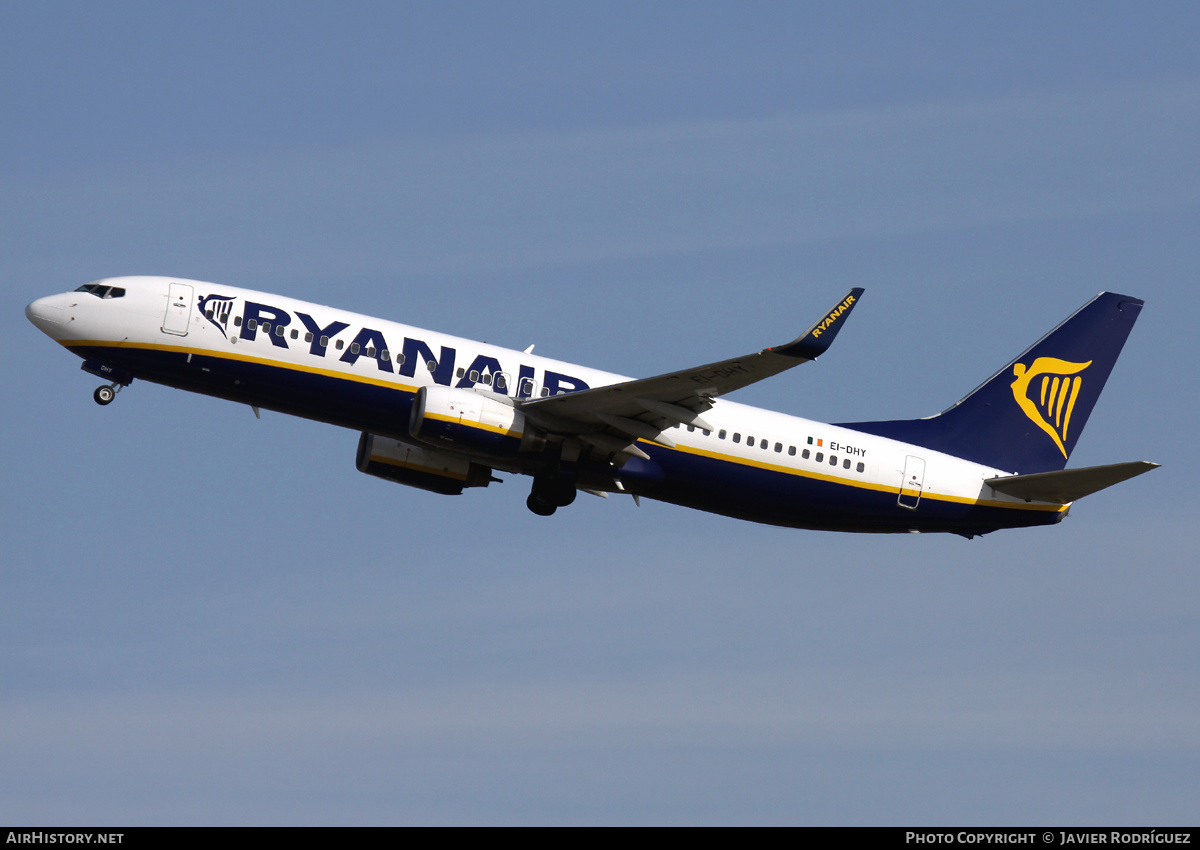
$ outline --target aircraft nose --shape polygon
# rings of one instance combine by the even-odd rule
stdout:
[[[61,306],[57,303],[58,299],[54,295],[32,301],[25,309],[26,317],[39,329],[46,333],[51,333],[52,329],[64,323],[64,312]]]

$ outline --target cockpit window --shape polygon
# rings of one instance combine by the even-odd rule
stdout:
[[[79,287],[74,291],[81,292],[86,292],[94,295],[99,298],[104,299],[118,298],[122,297],[127,293],[124,288],[108,286],[96,283],[90,283]]]

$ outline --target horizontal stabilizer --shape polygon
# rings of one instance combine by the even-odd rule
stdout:
[[[1028,501],[1038,501],[1068,503],[1156,468],[1159,464],[1143,461],[993,478],[984,481],[995,490]]]

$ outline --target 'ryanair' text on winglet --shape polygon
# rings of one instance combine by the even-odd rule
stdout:
[[[815,359],[829,348],[840,329],[865,290],[859,287],[854,288],[803,335],[786,345],[768,349],[771,353],[806,359]]]

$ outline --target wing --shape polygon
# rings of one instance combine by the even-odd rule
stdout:
[[[562,395],[520,402],[519,407],[530,420],[551,432],[578,437],[602,450],[646,456],[633,444],[638,437],[669,446],[675,445],[662,431],[680,423],[712,430],[701,414],[712,406],[713,399],[814,359],[828,349],[864,290],[855,287],[805,333],[789,343],[743,356],[649,378],[614,384]]]

